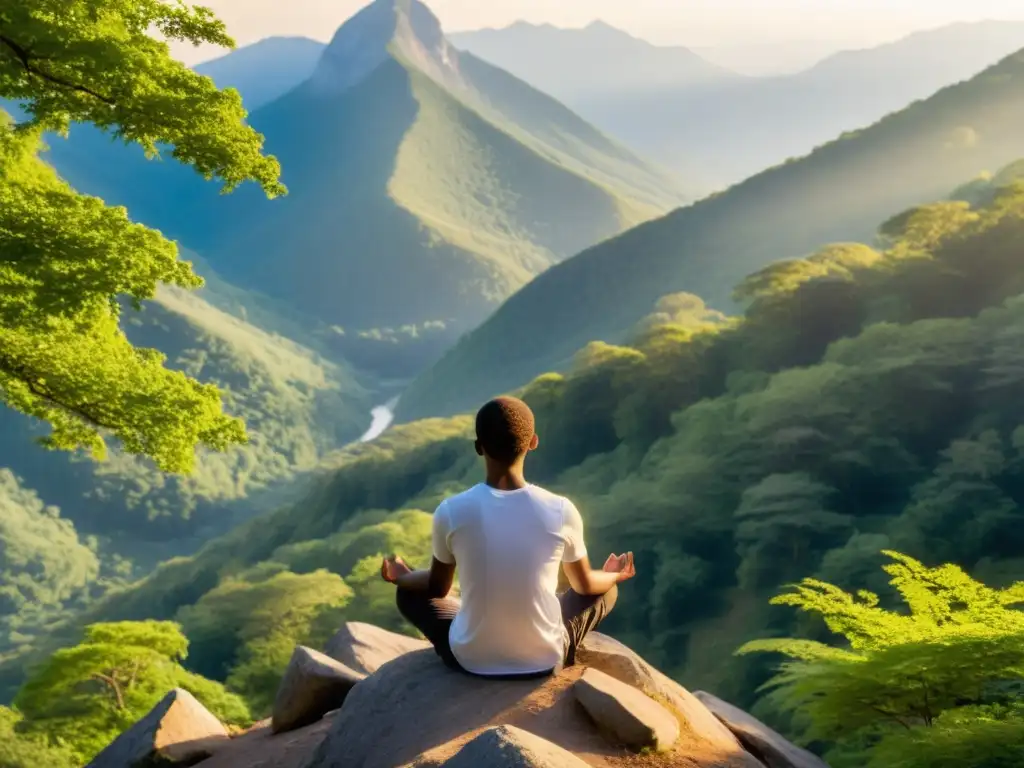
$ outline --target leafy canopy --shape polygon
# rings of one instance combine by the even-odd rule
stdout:
[[[131,222],[125,210],[76,193],[36,157],[43,130],[65,132],[72,122],[91,122],[122,140],[140,144],[151,154],[168,145],[171,155],[230,190],[245,180],[258,182],[270,198],[283,193],[276,159],[262,155],[263,138],[248,126],[238,92],[218,90],[213,83],[171,58],[167,44],[149,35],[155,31],[172,40],[232,46],[222,24],[208,10],[160,0],[28,0],[0,8],[0,98],[20,101],[29,117],[17,126],[0,113],[0,402],[52,425],[46,446],[63,449],[85,448],[102,457],[105,434],[118,438],[128,452],[149,456],[165,471],[191,471],[197,443],[220,449],[246,439],[241,422],[224,416],[218,390],[165,369],[159,352],[132,347],[118,325],[122,298],[135,305],[154,296],[160,282],[192,289],[202,284],[189,264],[179,261],[177,247],[157,232]]]
[[[981,753],[974,754],[972,765],[1010,765],[998,756],[1012,752],[1004,739],[1011,739],[1017,754],[1024,743],[1024,711],[1014,693],[1024,678],[1024,613],[1016,608],[1024,601],[1024,581],[1003,589],[986,587],[952,564],[931,569],[904,554],[884,552],[893,561],[884,567],[907,609],[903,613],[880,607],[878,595],[864,590],[852,595],[830,584],[808,578],[771,602],[819,615],[831,631],[847,640],[845,649],[806,639],[762,639],[744,645],[738,653],[773,652],[790,658],[768,684],[770,704],[808,719],[808,739],[872,745],[870,766],[918,768],[962,763],[941,761],[954,753],[966,755],[992,737],[986,748],[993,758],[987,763]],[[929,748],[920,746],[934,739]]]

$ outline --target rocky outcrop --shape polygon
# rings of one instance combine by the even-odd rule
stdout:
[[[828,768],[827,764],[815,755],[795,745],[751,715],[736,707],[708,693],[700,691],[694,694],[720,721],[734,733],[747,750],[758,756],[768,768]]]
[[[482,732],[499,725],[515,726],[572,754],[590,766],[627,765],[634,758],[615,736],[611,738],[594,724],[573,693],[573,686],[585,673],[584,667],[576,666],[555,677],[528,681],[482,680],[445,669],[432,650],[407,654],[389,663],[354,688],[310,762],[303,768],[393,768],[442,766]],[[679,739],[664,755],[665,765],[685,765],[691,768],[761,768],[761,764],[742,749],[737,740],[705,709],[706,718],[732,740],[725,748],[701,734],[689,723],[682,724],[688,737]]]
[[[309,648],[300,646],[295,649],[278,690],[273,707],[272,722],[272,732],[279,733],[294,730],[317,721],[327,713],[340,707],[351,690],[365,675],[355,672],[332,658]]]
[[[629,748],[637,752],[648,749],[658,752],[666,751],[674,745],[680,735],[680,726],[674,715],[641,691],[595,669],[587,669],[573,687],[575,697],[599,727]]]
[[[577,664],[600,670],[614,678],[643,691],[653,698],[666,704],[678,715],[683,726],[680,741],[692,743],[694,750],[705,749],[735,755],[736,764],[749,768],[760,768],[763,764],[745,749],[735,735],[712,714],[693,694],[649,664],[624,644],[600,633],[590,633],[577,655]]]
[[[228,743],[228,733],[223,724],[187,691],[177,688],[166,695],[149,713],[117,738],[92,761],[87,768],[151,768],[158,765],[193,766],[208,757]]]
[[[325,654],[339,662],[351,670],[366,675],[372,674],[385,664],[407,653],[431,648],[427,642],[391,632],[369,624],[353,622],[344,625],[341,629],[328,643],[324,650]]]
[[[504,725],[489,728],[470,741],[451,758],[444,762],[442,768],[587,768],[587,764],[567,751],[528,732],[513,726]]]
[[[349,624],[331,642],[331,651],[355,675],[370,673],[348,690],[342,706],[309,725],[275,735],[270,720],[260,724],[202,763],[203,768],[529,768],[624,768],[654,765],[669,768],[820,768],[822,764],[767,764],[748,752],[737,738],[700,700],[652,667],[624,645],[602,635],[593,635],[579,652],[577,665],[555,676],[533,680],[487,680],[449,671],[426,644],[366,625]],[[337,671],[333,664],[308,649],[297,649],[294,668],[315,667],[315,675],[295,675],[290,696],[299,696],[304,685],[314,684]],[[753,750],[763,749],[750,740]]]

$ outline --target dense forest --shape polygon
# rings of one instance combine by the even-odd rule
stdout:
[[[564,369],[578,349],[595,339],[620,344],[661,295],[679,291],[693,292],[717,310],[734,311],[732,288],[748,274],[778,260],[808,255],[824,242],[870,240],[879,221],[896,211],[948,195],[951,189],[982,172],[996,170],[1024,155],[1024,134],[1018,129],[1024,119],[1024,52],[1010,56],[970,80],[946,88],[870,126],[844,134],[807,155],[765,171],[726,190],[600,244],[548,270],[502,305],[488,320],[463,338],[405,391],[398,410],[402,420],[458,413],[499,392],[524,385],[545,371]]]
[[[629,346],[594,343],[581,351],[571,373],[543,375],[522,392],[537,414],[543,443],[529,464],[532,479],[571,495],[584,512],[593,551],[632,549],[639,570],[608,629],[691,688],[703,688],[758,711],[794,734],[802,729],[771,696],[758,705],[758,686],[770,678],[777,660],[760,654],[731,657],[728,650],[761,638],[793,635],[828,641],[830,632],[768,602],[785,585],[808,575],[846,590],[871,590],[890,609],[897,602],[882,570],[885,550],[898,550],[929,565],[956,564],[995,589],[1009,586],[1021,572],[1020,504],[1024,499],[1024,362],[1021,358],[1024,311],[1020,245],[1024,231],[1024,188],[1014,169],[958,190],[956,199],[914,208],[880,227],[878,248],[852,243],[828,245],[809,258],[778,262],[748,277],[736,290],[747,311],[742,318],[725,318],[691,295],[667,295],[634,331]],[[376,576],[379,555],[396,551],[422,563],[429,554],[429,513],[443,497],[476,480],[479,467],[469,445],[469,418],[417,422],[388,432],[378,442],[344,449],[307,499],[217,538],[196,555],[166,563],[145,581],[100,600],[6,663],[2,674],[9,696],[22,683],[26,662],[44,660],[58,645],[81,643],[82,627],[122,621],[174,621],[190,643],[184,669],[226,684],[258,718],[265,713],[294,643],[320,644],[340,621],[357,619],[403,630],[388,587]],[[45,716],[19,707],[23,737],[46,731]],[[38,671],[14,699],[16,707],[38,687]],[[839,737],[827,729],[809,733],[826,748]]]

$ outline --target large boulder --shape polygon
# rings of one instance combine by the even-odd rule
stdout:
[[[577,663],[599,670],[618,680],[643,691],[656,700],[665,704],[679,717],[682,727],[680,741],[689,744],[694,751],[708,750],[733,756],[736,765],[746,768],[764,768],[763,764],[746,750],[734,734],[690,692],[649,664],[637,654],[620,642],[600,633],[590,633],[577,654]]]
[[[216,752],[214,756],[200,763],[201,768],[305,768],[316,748],[326,735],[337,712],[330,712],[322,719],[306,727],[280,734],[274,734],[269,719],[258,724],[246,733],[232,739],[230,743]]]
[[[430,648],[428,642],[388,631],[372,625],[353,622],[345,624],[328,643],[324,650],[325,654],[352,670],[365,675],[370,675],[388,662],[405,654]]]
[[[748,751],[758,756],[768,768],[828,768],[827,764],[817,756],[795,745],[748,713],[706,692],[698,691],[694,695],[727,727],[735,734]]]
[[[228,743],[229,736],[225,726],[187,691],[177,688],[166,695],[150,712],[118,737],[91,762],[87,768],[151,768],[158,765],[192,766],[208,757]]]
[[[485,680],[451,671],[444,666],[431,649],[402,655],[359,683],[349,695],[311,760],[302,768],[395,768],[443,766],[485,730],[501,725],[517,727],[572,754],[588,766],[629,765],[635,760],[642,760],[603,734],[576,700],[571,686],[585,673],[581,666],[568,669],[558,676],[526,681]],[[710,712],[708,718],[732,739],[732,747],[725,749],[700,734],[690,732],[663,756],[664,765],[694,768],[752,768],[762,765],[748,754]]]
[[[470,741],[452,757],[443,763],[442,768],[587,768],[587,764],[562,748],[514,726],[502,725],[487,729]]]
[[[294,730],[310,724],[320,719],[328,712],[340,708],[350,690],[365,676],[350,669],[330,657],[304,646],[298,646],[294,651],[275,698],[272,716],[272,730],[276,733]]]
[[[675,745],[680,733],[680,726],[674,715],[641,691],[595,669],[588,669],[574,685],[573,690],[577,700],[601,729],[637,753],[648,748],[660,753]]]

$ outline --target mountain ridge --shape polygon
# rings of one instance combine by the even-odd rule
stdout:
[[[529,45],[526,27],[515,34],[496,32],[489,37],[507,35],[506,44],[488,46],[486,34],[475,51],[556,96],[602,130],[687,177],[698,174],[710,189],[720,189],[793,157],[801,156],[842,132],[869,125],[916,100],[929,97],[939,89],[973,76],[1024,46],[1024,22],[961,22],[915,33],[883,45],[834,53],[811,67],[792,74],[767,77],[730,76],[707,79],[648,79],[651,84],[623,89],[604,70],[606,56],[596,44],[590,52],[575,51],[573,56],[563,56],[561,47],[547,44],[547,34],[534,33]],[[562,61],[580,75],[578,81],[565,81],[551,61]],[[643,60],[643,48],[622,59],[623,71]],[[588,37],[586,30],[562,31],[563,35]]]
[[[620,342],[661,297],[679,290],[697,294],[717,308],[729,308],[732,289],[746,274],[779,259],[801,257],[829,241],[871,238],[878,220],[924,200],[943,198],[959,185],[983,171],[1001,167],[1024,154],[1024,135],[1016,128],[1024,118],[1024,52],[1009,57],[968,82],[952,86],[861,131],[844,135],[801,159],[770,169],[732,188],[609,240],[557,265],[508,300],[488,321],[463,339],[404,393],[397,410],[400,421],[460,412],[489,397],[527,384],[531,378],[547,371],[563,369],[576,352],[592,341]]]

